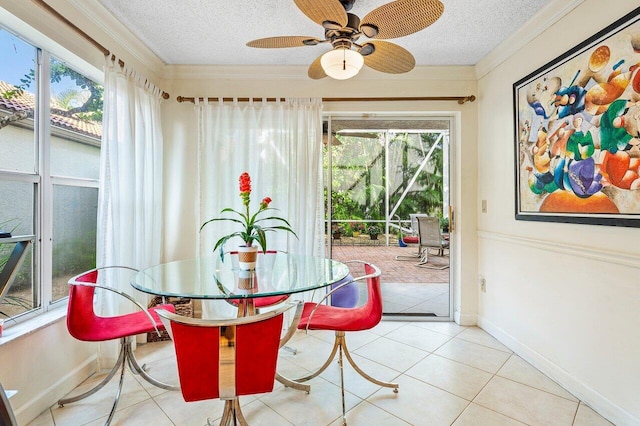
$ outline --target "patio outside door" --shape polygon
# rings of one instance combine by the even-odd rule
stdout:
[[[326,246],[327,254],[338,260],[358,259],[371,261],[381,268],[385,316],[404,318],[412,317],[431,318],[435,320],[451,320],[450,250],[440,252],[430,249],[426,264],[419,265],[423,255],[409,237],[418,235],[415,223],[411,223],[411,215],[422,214],[439,218],[444,238],[448,237],[449,193],[449,143],[451,118],[397,117],[391,116],[368,118],[340,115],[326,116],[324,132],[325,156]]]

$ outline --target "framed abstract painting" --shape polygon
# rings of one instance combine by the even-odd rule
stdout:
[[[559,57],[513,84],[515,131],[516,219],[640,227],[640,8],[638,8]]]

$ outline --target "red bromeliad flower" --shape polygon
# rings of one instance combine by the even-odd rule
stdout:
[[[248,206],[250,200],[251,184],[251,180],[249,175],[246,171],[240,175],[239,179],[239,183],[240,195],[243,200],[243,205]]]
[[[219,239],[215,244],[214,251],[220,246],[222,253],[222,248],[226,241],[233,237],[237,236],[241,237],[247,247],[251,246],[253,241],[257,241],[263,252],[266,252],[266,232],[273,232],[277,230],[283,230],[291,233],[297,238],[288,221],[280,217],[274,216],[258,218],[258,215],[267,210],[278,210],[268,207],[272,200],[270,197],[263,198],[259,205],[259,209],[255,214],[251,215],[249,210],[251,187],[251,179],[249,173],[245,172],[239,176],[239,182],[240,196],[245,207],[245,214],[229,208],[222,209],[221,213],[230,212],[241,218],[230,217],[216,218],[208,220],[201,226],[200,230],[210,222],[224,220],[228,220],[242,225],[243,230],[226,235]],[[280,221],[283,224],[272,226],[263,226],[260,222],[268,220]]]
[[[260,208],[262,209],[266,209],[271,202],[273,200],[269,197],[265,197],[261,202],[260,204]]]

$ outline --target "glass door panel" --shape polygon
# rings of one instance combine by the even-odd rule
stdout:
[[[356,119],[336,115],[328,117],[325,123],[325,182],[327,210],[327,253],[337,260],[359,259],[373,262],[381,268],[384,300],[384,312],[387,316],[410,317],[416,316],[443,319],[451,319],[451,304],[449,250],[419,250],[417,228],[411,219],[417,214],[438,217],[443,240],[448,237],[449,175],[448,154],[450,119],[389,118],[385,119]]]

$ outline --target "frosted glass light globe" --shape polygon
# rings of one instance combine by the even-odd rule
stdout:
[[[364,58],[360,53],[346,48],[338,48],[324,54],[321,58],[321,65],[324,71],[329,77],[340,80],[348,79],[358,74],[364,63]]]

